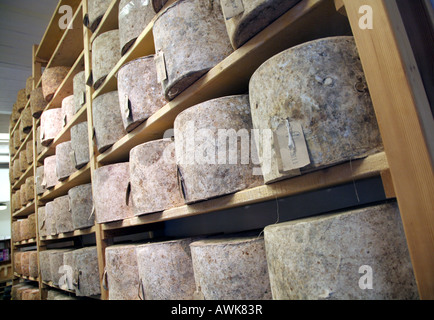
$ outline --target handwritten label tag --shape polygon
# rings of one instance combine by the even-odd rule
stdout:
[[[306,143],[302,127],[300,123],[296,122],[290,122],[288,119],[281,122],[274,134],[275,143],[274,144],[275,151],[278,156],[279,172],[292,173],[294,175],[300,175],[300,169],[310,164],[310,160]]]
[[[166,62],[165,61],[164,52],[160,51],[155,55],[155,60],[157,72],[158,83],[163,83],[167,78]]]
[[[224,17],[227,21],[234,17],[244,12],[244,6],[242,0],[224,0],[220,3],[222,4],[222,9]]]

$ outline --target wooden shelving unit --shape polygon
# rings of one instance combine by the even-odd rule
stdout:
[[[65,32],[65,30],[60,29],[58,25],[58,20],[62,17],[62,13],[59,12],[60,7],[64,5],[69,5],[73,11],[76,11],[77,7],[81,4],[81,0],[61,0],[58,4],[54,11],[54,13],[47,28],[39,45],[34,55],[37,59],[35,60],[39,63],[46,63],[50,60],[62,37]],[[37,79],[36,83],[39,81]]]
[[[56,145],[70,139],[70,127],[84,121],[88,122],[90,149],[90,163],[53,188],[13,214],[13,219],[21,218],[37,211],[38,207],[68,192],[72,187],[91,182],[95,170],[109,164],[128,161],[130,150],[140,144],[163,137],[166,130],[173,128],[173,122],[180,112],[199,103],[218,97],[247,92],[250,77],[261,64],[279,52],[307,41],[329,36],[354,34],[369,84],[386,151],[360,160],[345,163],[290,179],[190,205],[186,205],[161,212],[103,224],[97,224],[93,227],[55,236],[39,237],[27,243],[16,243],[15,246],[36,245],[38,251],[45,250],[50,244],[87,236],[94,237],[98,252],[99,273],[103,280],[106,247],[114,243],[117,235],[128,235],[164,227],[164,222],[184,219],[230,209],[248,206],[345,185],[372,178],[381,178],[384,186],[384,199],[397,198],[403,220],[421,299],[434,298],[434,186],[432,160],[427,147],[427,137],[419,120],[422,109],[428,105],[420,96],[424,94],[412,58],[412,52],[398,16],[396,5],[384,0],[303,0],[239,49],[234,52],[133,131],[122,138],[101,155],[96,151],[93,135],[92,100],[100,95],[117,89],[116,74],[126,62],[155,53],[152,29],[155,19],[147,26],[127,53],[122,57],[97,90],[87,86],[86,103],[69,124],[59,134],[51,145],[40,154],[36,154],[36,130],[40,122],[34,120],[33,132],[26,139],[34,141],[34,162],[13,186],[12,190],[18,189],[28,176],[33,175],[46,157],[54,154]],[[72,80],[74,75],[85,69],[87,80],[91,75],[91,45],[94,39],[104,32],[118,28],[119,0],[112,1],[98,28],[92,33],[81,23],[87,13],[87,0],[68,2],[74,5],[73,29],[60,32],[55,27],[58,16],[56,11],[40,45],[34,47],[34,87],[40,86],[41,66],[71,65],[72,69],[46,109],[60,107],[62,99],[72,93]],[[375,23],[383,27],[372,30],[361,30],[358,26],[359,15],[358,8],[366,3],[375,8]],[[41,276],[37,280],[42,292],[52,284],[40,281]],[[108,290],[101,284],[101,299],[108,299]],[[11,134],[17,129],[18,124],[12,129]],[[414,92],[420,94],[416,100]],[[59,5],[69,1],[59,1]]]
[[[13,276],[13,268],[11,254],[10,252],[11,248],[11,239],[0,239],[0,243],[2,247],[1,251],[2,250],[5,249],[9,249],[9,259],[7,260],[0,261],[0,296],[2,296],[7,287],[11,285],[12,284]]]

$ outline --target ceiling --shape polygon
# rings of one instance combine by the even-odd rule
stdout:
[[[59,0],[0,0],[0,133],[9,133],[9,118],[18,90],[25,88],[26,79],[32,75],[32,46],[40,42],[53,14]]]

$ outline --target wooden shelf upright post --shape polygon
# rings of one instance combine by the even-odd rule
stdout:
[[[427,127],[426,122],[433,119],[426,93],[422,82],[396,1],[382,0],[344,0],[345,7],[360,54],[381,132],[390,168],[391,175],[399,206],[416,279],[421,299],[434,299],[434,190],[433,160],[429,150],[427,139],[431,138],[423,129],[433,130],[433,120]],[[361,7],[367,5],[372,8],[373,29],[360,29],[359,22],[363,15],[359,11]]]

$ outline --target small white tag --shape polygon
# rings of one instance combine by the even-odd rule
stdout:
[[[275,151],[278,156],[279,171],[282,172],[294,171],[294,175],[300,175],[299,169],[304,167],[310,164],[310,160],[306,143],[302,127],[300,123],[296,122],[289,122],[289,120],[284,120],[277,128],[274,134],[275,143],[274,144]]]
[[[164,52],[160,51],[157,53],[156,54],[154,60],[155,60],[157,72],[158,83],[160,83],[160,84],[165,80],[167,79],[167,73],[165,60],[164,56]]]
[[[234,17],[244,12],[244,8],[242,0],[224,0],[220,3],[222,4],[222,9],[225,20],[229,20]]]
[[[93,204],[92,209],[90,215],[88,218],[89,221],[94,214],[95,212],[95,207]]]

